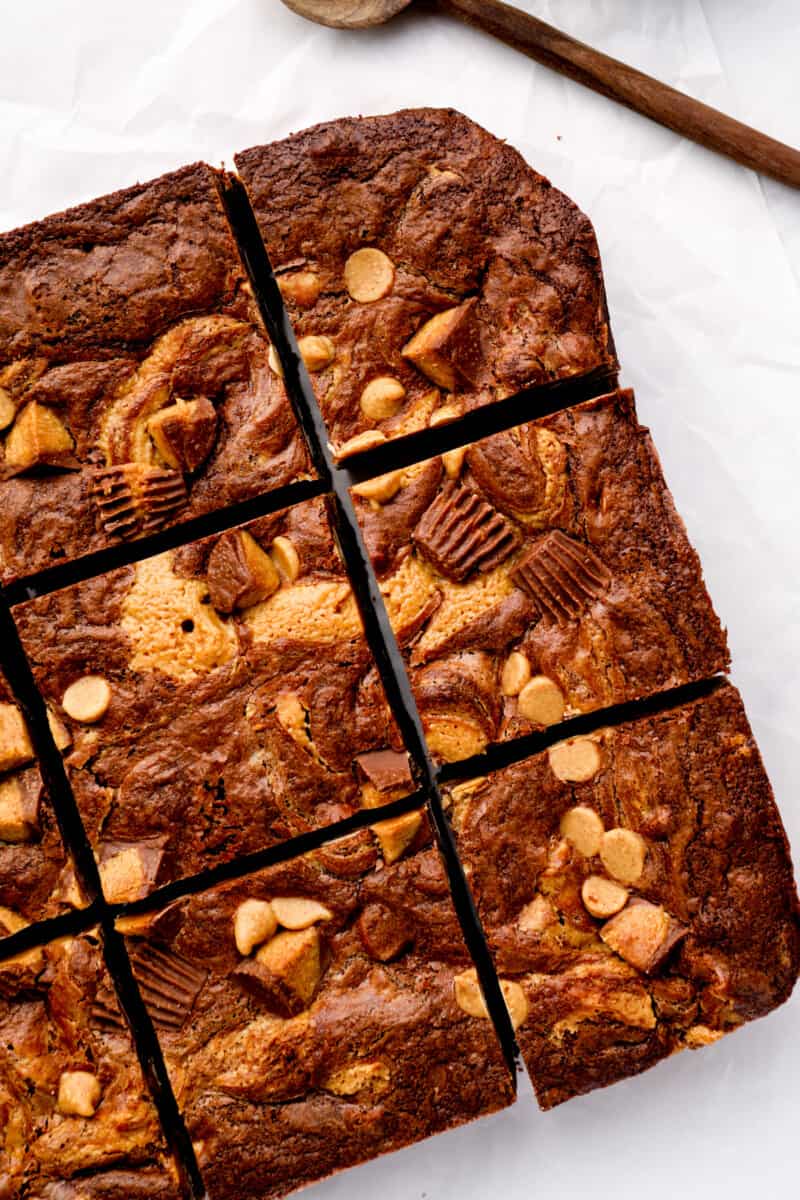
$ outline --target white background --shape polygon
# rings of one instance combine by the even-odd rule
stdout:
[[[7,228],[199,158],[230,164],[233,151],[329,118],[426,104],[455,106],[508,140],[591,215],[598,233],[624,382],[636,386],[641,419],[651,427],[679,508],[701,555],[710,589],[730,636],[737,682],[764,754],[796,855],[800,859],[800,744],[797,701],[800,658],[800,433],[800,195],[715,157],[444,17],[411,13],[375,33],[338,33],[309,26],[270,0],[3,0],[0,42],[0,228]],[[346,1174],[307,1193],[321,1200],[445,1200],[607,1197],[660,1200],[683,1194],[714,1200],[797,1194],[800,1057],[800,995],[777,1013],[696,1054],[684,1053],[640,1077],[541,1115],[523,1076],[517,1108]],[[796,146],[800,146],[800,3],[796,0],[530,0],[521,7]]]

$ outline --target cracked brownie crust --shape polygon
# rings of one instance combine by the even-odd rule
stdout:
[[[430,748],[438,759],[458,760],[480,752],[488,745],[539,729],[579,713],[646,696],[723,670],[728,662],[726,640],[703,583],[700,565],[669,493],[648,431],[638,424],[632,392],[618,391],[352,487],[356,510],[394,630],[404,654]]]
[[[83,899],[78,890],[72,866],[63,846],[55,815],[45,790],[27,723],[0,669],[0,939],[17,932],[31,922],[56,915],[70,906],[82,907]],[[52,732],[63,745],[69,736],[64,726],[53,717]]]
[[[333,121],[273,144],[245,150],[234,158],[250,197],[334,445],[342,456],[544,382],[617,368],[610,340],[599,254],[591,223],[578,207],[526,164],[517,152],[453,110],[418,109],[387,116]]]
[[[171,905],[156,917],[123,920],[134,968],[155,1023],[178,1101],[194,1143],[210,1200],[275,1198],[331,1173],[507,1105],[513,1098],[513,1083],[489,1019],[467,1013],[457,1000],[457,980],[474,973],[451,902],[447,880],[422,812],[412,812],[303,856]]]
[[[14,615],[40,687],[71,734],[65,762],[82,816],[99,861],[107,900],[139,899],[154,887],[397,798],[414,789],[409,765],[364,636],[355,600],[332,538],[322,498],[16,607]]]
[[[529,1012],[516,1035],[542,1107],[549,1108],[573,1096],[637,1073],[677,1050],[707,1045],[749,1020],[766,1014],[789,997],[800,967],[800,923],[788,843],[738,692],[727,683],[709,697],[663,713],[562,743],[492,775],[449,789],[458,845],[499,972],[523,988]]]
[[[171,1159],[110,979],[104,967],[96,933],[89,932],[0,962],[0,1196],[48,1200],[175,1200],[183,1194]]]
[[[219,173],[200,163],[0,236],[0,576],[5,581],[250,497],[310,473],[306,448],[279,378],[267,367],[268,345],[221,205]]]

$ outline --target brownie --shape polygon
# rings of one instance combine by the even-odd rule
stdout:
[[[57,915],[71,907],[83,907],[84,900],[78,888],[71,859],[65,851],[54,812],[45,788],[27,722],[0,668],[0,940],[41,919]],[[70,738],[65,728],[53,715],[51,719],[52,732],[62,748]]]
[[[451,788],[452,814],[460,852],[500,976],[524,990],[528,1013],[517,1029],[518,1042],[543,1109],[637,1073],[679,1050],[704,1046],[782,1003],[790,994],[800,967],[798,905],[787,838],[737,690],[726,683],[706,698],[561,743],[509,767]]]
[[[96,931],[73,938],[66,938],[0,962],[0,1196],[36,1200],[174,1200],[183,1195],[176,1167],[170,1156],[110,979],[104,966]]]
[[[342,456],[532,387],[574,376],[615,372],[599,253],[589,218],[508,146],[454,110],[416,109],[385,116],[331,121],[272,144],[248,149],[234,158],[248,192],[336,450]]]
[[[394,630],[409,666],[411,683],[433,755],[453,761],[481,752],[487,745],[546,727],[566,717],[641,697],[722,671],[728,663],[726,640],[705,588],[698,559],[677,514],[648,431],[638,424],[632,392],[618,391],[353,487],[357,513]]]
[[[6,581],[239,501],[311,473],[306,448],[280,380],[267,366],[269,347],[221,204],[221,175],[204,164],[196,164],[0,236],[0,506],[0,579]]]
[[[73,745],[65,760],[80,812],[97,856],[108,901],[139,899],[156,886],[352,815],[363,806],[378,806],[414,790],[409,764],[363,632],[356,603],[332,537],[322,497],[17,606],[13,611],[39,687],[70,732]]]
[[[447,879],[422,811],[410,812],[309,853],[173,904],[154,917],[123,919],[134,969],[157,1031],[181,1112],[192,1138],[210,1200],[274,1198],[342,1169],[503,1107],[513,1100],[513,1082],[489,1018],[465,1012],[458,1002],[459,987],[479,991],[452,903]]]

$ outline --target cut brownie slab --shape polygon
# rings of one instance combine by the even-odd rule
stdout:
[[[175,1200],[183,1194],[176,1168],[170,1156],[110,979],[104,966],[96,933],[57,941],[0,963],[0,1191],[3,1196],[91,1200]]]
[[[8,580],[244,499],[310,473],[307,451],[279,378],[267,367],[268,346],[220,200],[220,174],[199,163],[151,182],[97,200],[0,237],[0,578]]]
[[[39,686],[74,739],[66,764],[81,814],[99,860],[107,900],[136,900],[158,885],[351,815],[361,806],[377,806],[413,790],[411,771],[363,633],[356,603],[332,537],[323,499],[317,499],[18,606],[13,612]]]
[[[210,1200],[261,1200],[277,1197],[338,1170],[503,1107],[513,1100],[513,1083],[487,1013],[466,1012],[458,997],[462,985],[477,991],[475,975],[452,904],[447,879],[423,812],[410,812],[308,854],[175,903],[156,916],[121,919],[133,965],[159,1037],[178,1102],[194,1144]]]
[[[700,565],[670,496],[648,431],[638,424],[632,392],[619,391],[353,487],[357,512],[393,627],[409,665],[411,682],[432,752],[440,759],[457,760],[482,751],[486,745],[551,725],[565,717],[641,697],[716,673],[728,665],[726,640],[703,583]]]
[[[84,901],[77,886],[71,861],[64,848],[55,815],[45,790],[27,722],[0,668],[0,940],[41,919],[54,916],[71,907],[83,907]],[[66,728],[53,716],[52,729],[57,742],[65,749],[70,739]]]
[[[615,371],[598,249],[590,220],[509,147],[457,112],[422,108],[387,116],[331,121],[276,143],[246,150],[234,159],[246,186],[336,450],[340,457],[530,387],[566,377]]]
[[[451,788],[452,814],[460,853],[500,975],[523,989],[529,1010],[516,1035],[543,1108],[641,1071],[679,1049],[703,1047],[747,1021],[766,1014],[789,997],[800,967],[800,923],[788,843],[738,692],[727,683],[707,698],[564,743],[495,773]]]

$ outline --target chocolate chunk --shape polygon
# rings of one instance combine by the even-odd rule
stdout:
[[[175,471],[144,467],[133,462],[97,469],[92,473],[89,488],[99,510],[101,523],[106,534],[124,539],[156,531],[187,501],[187,494],[182,475]]]
[[[414,531],[413,538],[418,550],[439,572],[455,582],[463,582],[474,570],[487,571],[502,563],[520,544],[519,534],[502,516],[475,492],[455,480],[447,482]]]
[[[512,581],[536,601],[545,617],[558,623],[562,623],[580,616],[594,599],[601,595],[611,582],[611,574],[597,554],[587,546],[572,539],[558,530],[552,530],[535,542],[510,573]]]
[[[356,923],[356,929],[367,953],[374,959],[385,962],[398,957],[413,941],[413,930],[404,917],[392,909],[380,903],[371,903],[364,908]]]
[[[365,777],[379,791],[389,791],[399,787],[413,787],[413,781],[407,753],[394,751],[389,748],[358,755],[355,760]]]
[[[130,955],[134,973],[155,1026],[159,1029],[176,1032],[180,1031],[191,1012],[196,999],[206,980],[207,973],[172,950],[148,944],[137,944],[131,950]]]

